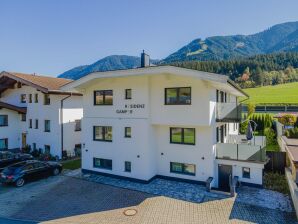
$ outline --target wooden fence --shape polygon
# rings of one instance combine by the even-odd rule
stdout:
[[[286,152],[274,152],[268,151],[267,150],[266,155],[269,159],[269,161],[265,166],[265,171],[276,172],[283,174],[285,173],[286,161]]]

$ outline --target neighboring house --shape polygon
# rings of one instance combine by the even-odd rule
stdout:
[[[83,107],[84,113],[82,131],[82,168],[84,172],[96,172],[101,174],[127,178],[137,181],[147,182],[157,176],[169,178],[177,178],[200,183],[211,181],[211,186],[225,190],[229,190],[230,177],[238,176],[239,180],[244,184],[261,186],[265,160],[265,140],[262,136],[246,142],[245,137],[238,135],[241,113],[237,98],[247,95],[231,81],[226,76],[170,66],[140,67],[142,68],[92,73],[61,88],[66,91],[76,91],[83,94]]]
[[[26,145],[30,145],[32,149],[42,150],[43,152],[47,152],[54,156],[62,157],[62,149],[70,155],[74,155],[74,149],[80,147],[81,141],[80,122],[83,115],[82,104],[82,95],[77,93],[61,91],[60,87],[73,81],[72,80],[18,73],[4,72],[0,72],[0,149],[18,149],[26,147]]]

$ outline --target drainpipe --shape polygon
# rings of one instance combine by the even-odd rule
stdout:
[[[70,94],[70,95],[62,99],[61,101],[60,110],[61,108],[60,114],[61,130],[61,160],[63,156],[64,146],[64,131],[63,116],[63,111],[64,101],[72,96],[72,94]]]

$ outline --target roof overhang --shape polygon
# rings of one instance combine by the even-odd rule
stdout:
[[[14,111],[15,111],[22,114],[26,114],[27,110],[27,108],[25,107],[20,107],[6,103],[0,101],[0,109],[4,108],[7,109]]]
[[[61,87],[61,90],[66,91],[74,91],[72,90],[80,91],[80,89],[83,89],[97,80],[105,78],[115,78],[135,76],[135,77],[144,76],[151,76],[164,74],[169,75],[173,75],[197,78],[208,83],[218,89],[227,91],[237,96],[249,96],[245,92],[241,90],[238,86],[229,79],[228,76],[212,73],[205,72],[196,70],[166,65],[167,66],[157,66],[141,68],[130,69],[109,71],[103,72],[95,72],[85,76],[77,80],[67,84]]]

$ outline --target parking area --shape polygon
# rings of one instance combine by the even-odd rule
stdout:
[[[283,211],[279,208],[274,209],[262,206],[257,206],[250,203],[245,203],[245,194],[242,194],[243,199],[239,198],[241,193],[235,198],[224,197],[220,198],[205,196],[202,201],[198,203],[177,199],[156,194],[152,194],[113,186],[83,179],[60,175],[25,185],[24,187],[19,188],[0,186],[0,217],[24,220],[30,220],[45,223],[125,223],[133,224],[134,223],[181,223],[185,224],[196,223],[295,223],[295,214],[291,211]],[[128,209],[135,209],[136,214],[128,216],[123,213]],[[168,187],[170,187],[170,181]]]

